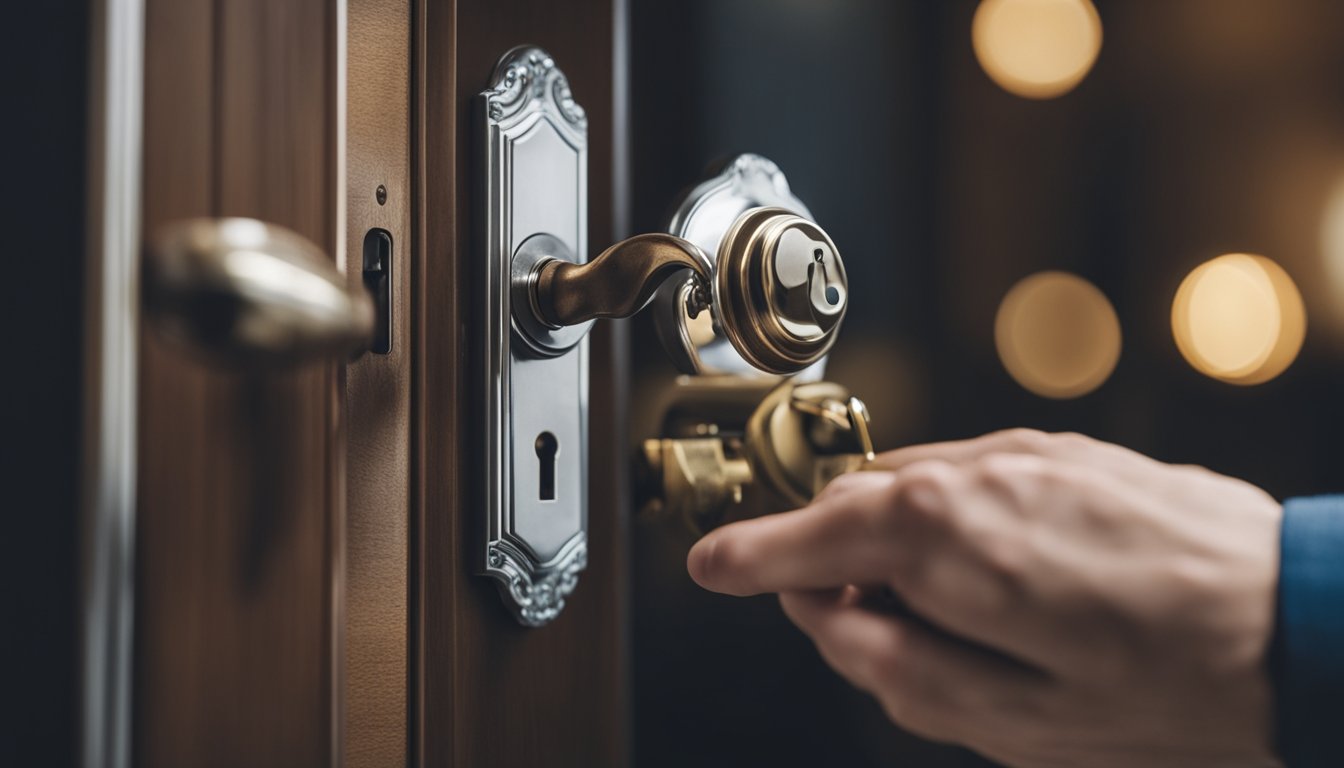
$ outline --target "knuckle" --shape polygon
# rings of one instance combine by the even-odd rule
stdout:
[[[1077,432],[1065,432],[1053,435],[1051,439],[1054,449],[1059,453],[1065,455],[1075,455],[1087,450],[1096,443],[1092,438]]]
[[[1028,428],[1015,428],[996,433],[997,440],[1008,448],[1030,453],[1041,453],[1048,449],[1053,440],[1054,436],[1039,430]]]
[[[890,505],[900,510],[904,514],[926,522],[944,522],[949,509],[948,498],[952,481],[952,468],[944,463],[929,461],[912,465],[902,472],[900,480],[889,487]]]
[[[839,475],[829,481],[819,493],[813,499],[814,504],[821,503],[845,496],[863,483],[858,476],[862,473],[848,472]]]
[[[1039,482],[1042,471],[1040,459],[1034,457],[1008,453],[996,453],[984,456],[977,464],[978,476],[982,483],[992,489],[1016,496],[1024,495],[1034,483]]]
[[[892,489],[895,484],[895,475],[887,472],[864,472],[841,476],[827,486],[817,501],[827,503],[813,506],[824,506],[826,514],[833,523],[842,527],[862,531],[880,527],[895,513]]]
[[[991,453],[981,458],[977,465],[980,478],[988,484],[997,487],[1008,486],[1014,484],[1025,475],[1025,468],[1030,462],[1023,463],[1021,456],[1008,453]]]
[[[1030,506],[1034,501],[1078,482],[1081,471],[1069,464],[1033,455],[1000,453],[985,455],[977,465],[979,480],[991,489],[1003,493],[1024,506]]]

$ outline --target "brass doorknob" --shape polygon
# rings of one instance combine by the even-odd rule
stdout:
[[[209,361],[232,366],[281,365],[357,353],[367,349],[373,335],[374,313],[371,299],[362,289],[350,287],[342,274],[320,248],[307,239],[283,227],[244,217],[176,221],[158,230],[145,249],[143,264],[144,306],[148,321],[170,342]]]
[[[679,274],[686,274],[678,294],[679,310],[693,319],[709,308],[714,322],[742,357],[761,371],[778,374],[794,373],[816,362],[832,345],[847,306],[847,278],[835,244],[817,224],[781,208],[757,208],[741,214],[722,238],[717,265],[694,243],[668,234],[644,234],[617,243],[586,264],[576,264],[561,241],[547,235],[533,236],[518,249],[513,266],[515,322],[537,352],[557,354],[574,345],[594,318],[628,317],[646,306],[660,288]]]
[[[824,376],[824,362],[848,306],[847,278],[843,264],[831,238],[817,225],[805,203],[791,192],[789,182],[776,164],[760,155],[743,154],[731,159],[684,196],[666,230],[705,249],[714,264],[717,283],[714,323],[706,315],[696,318],[685,312],[687,285],[667,285],[656,297],[655,324],[667,353],[684,373],[704,375],[723,374],[757,376],[762,371],[777,374],[798,374],[811,381]]]
[[[822,357],[832,345],[848,304],[847,279],[838,251],[828,235],[815,223],[782,208],[758,208],[742,213],[725,235],[718,254],[715,306],[721,329],[740,355],[757,368],[771,373],[786,374],[804,369]]]

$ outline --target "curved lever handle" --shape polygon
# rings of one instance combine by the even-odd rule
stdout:
[[[188,219],[162,227],[145,250],[143,266],[144,305],[150,321],[170,341],[213,362],[235,365],[280,365],[362,352],[369,347],[374,327],[372,299],[361,289],[348,287],[346,278],[314,243],[287,229],[250,218]]]
[[[596,318],[619,318],[631,316],[647,305],[663,282],[678,271],[691,269],[701,289],[691,316],[709,306],[712,271],[710,260],[703,250],[688,241],[668,234],[652,233],[632,237],[611,246],[585,265],[558,259],[547,260],[538,266],[532,296],[533,308],[539,319],[554,328],[576,325]]]

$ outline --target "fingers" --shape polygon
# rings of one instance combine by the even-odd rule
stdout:
[[[1073,505],[1074,484],[1058,474],[1092,472],[1034,456],[1003,454],[963,467],[940,462],[918,462],[894,472],[854,473],[838,480],[839,485],[804,510],[732,524],[710,534],[693,548],[687,560],[691,576],[705,588],[733,595],[835,589],[851,584],[890,586],[911,609],[942,629],[1043,668],[1054,669],[1061,660],[1054,637],[1063,631],[1042,595],[1059,589],[1058,569],[1049,565],[1051,536],[1042,534],[1041,511],[1051,505]]]
[[[789,618],[813,640],[825,661],[850,682],[876,696],[892,720],[925,737],[939,740],[984,741],[996,733],[1012,733],[1016,721],[1027,720],[1039,711],[1050,682],[1044,674],[921,626],[917,621],[874,612],[862,607],[854,587],[839,591],[780,594],[781,604]]]
[[[1073,433],[1047,433],[1029,429],[1008,429],[970,439],[904,447],[878,455],[873,463],[874,468],[896,470],[917,462],[936,460],[959,465],[972,462],[994,454],[1028,454],[1088,466],[1122,474],[1143,472],[1158,463],[1149,458],[1116,445]]]
[[[743,521],[713,531],[698,542],[688,554],[688,570],[693,579],[706,589],[739,596],[788,590],[824,589],[856,582],[884,582],[895,554],[882,530],[891,518],[891,502],[900,480],[892,473],[859,473],[842,484],[843,490],[830,493],[829,500],[800,510]]]

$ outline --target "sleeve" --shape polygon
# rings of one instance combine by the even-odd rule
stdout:
[[[1344,767],[1344,495],[1289,500],[1284,506],[1280,544],[1281,556],[1273,656],[1279,748],[1288,768]]]

